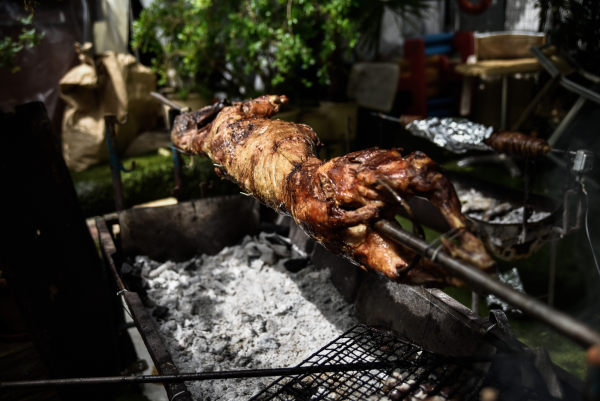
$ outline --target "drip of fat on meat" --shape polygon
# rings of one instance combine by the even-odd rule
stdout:
[[[354,152],[325,162],[316,157],[320,142],[314,131],[307,125],[271,119],[288,99],[284,96],[263,96],[256,99],[241,103],[221,103],[179,116],[175,122],[172,134],[173,144],[184,153],[209,157],[215,165],[217,174],[236,183],[244,191],[281,214],[290,215],[305,232],[335,254],[345,257],[368,271],[374,270],[398,282],[434,287],[463,284],[461,280],[448,274],[443,268],[422,259],[412,270],[404,270],[416,256],[414,252],[375,231],[372,224],[382,219],[393,221],[401,206],[385,186],[392,187],[403,199],[416,195],[425,197],[441,211],[451,228],[456,229],[458,244],[442,237],[443,246],[451,255],[474,265],[487,272],[494,271],[495,264],[485,250],[483,243],[468,228],[468,221],[460,212],[461,206],[453,186],[437,164],[420,151],[403,157],[400,149],[386,150],[375,148]]]

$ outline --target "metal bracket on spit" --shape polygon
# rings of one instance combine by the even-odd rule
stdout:
[[[175,186],[173,189],[173,195],[178,201],[182,200],[184,191],[182,167],[184,164],[181,154],[175,147],[171,140],[171,148],[173,164]],[[156,92],[151,92],[151,96],[169,108],[167,112],[169,127],[172,129],[175,119],[180,114],[189,112],[191,110],[187,107],[183,107],[171,101],[162,95]]]
[[[108,149],[111,173],[115,198],[116,211],[120,211],[124,210],[125,206],[121,177],[120,173],[123,172],[127,173],[132,172],[135,168],[135,162],[133,160],[130,168],[126,169],[119,160],[116,136],[116,125],[123,125],[127,123],[128,119],[128,114],[125,114],[125,117],[123,121],[119,121],[116,115],[110,114],[104,115],[106,140]]]

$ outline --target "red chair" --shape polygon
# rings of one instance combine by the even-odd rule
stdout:
[[[472,32],[459,32],[455,33],[444,33],[424,36],[424,37],[406,40],[404,46],[404,58],[401,62],[400,70],[401,74],[398,86],[398,91],[409,91],[412,96],[412,105],[407,109],[407,114],[426,116],[445,116],[458,115],[458,110],[460,95],[454,94],[452,88],[460,85],[464,77],[454,72],[454,64],[449,57],[458,54],[462,63],[466,62],[467,58],[474,53],[474,40]]]

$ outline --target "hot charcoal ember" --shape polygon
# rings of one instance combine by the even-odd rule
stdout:
[[[319,160],[316,155],[320,142],[313,130],[306,125],[270,119],[288,99],[284,96],[263,96],[254,100],[229,106],[221,104],[180,116],[175,122],[172,137],[174,145],[183,152],[209,157],[214,162],[219,175],[238,184],[244,192],[252,195],[281,214],[291,215],[304,231],[334,253],[345,257],[367,270],[375,270],[396,281],[427,286],[461,285],[462,281],[451,276],[440,267],[424,261],[406,274],[398,273],[414,259],[415,253],[377,233],[371,226],[380,219],[393,220],[400,206],[381,182],[386,183],[403,197],[417,195],[424,196],[439,208],[451,227],[458,230],[458,245],[443,239],[446,250],[452,255],[473,264],[485,271],[492,271],[495,265],[487,254],[481,241],[467,229],[467,220],[460,212],[460,204],[453,187],[438,165],[421,152],[416,152],[403,159],[401,149],[383,150],[375,148],[356,152],[326,161]]]
[[[484,142],[499,153],[504,153],[512,156],[530,158],[535,158],[544,156],[553,149],[544,139],[531,137],[518,132],[498,131],[493,133]]]

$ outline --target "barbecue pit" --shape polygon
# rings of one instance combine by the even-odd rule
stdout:
[[[365,324],[391,330],[428,351],[441,356],[458,358],[493,355],[497,353],[520,353],[527,349],[511,336],[510,326],[501,317],[492,317],[491,321],[477,315],[440,291],[399,285],[380,278],[372,273],[364,277],[356,267],[327,253],[324,249],[317,245],[312,252],[312,259],[315,265],[325,262],[331,270],[331,280],[337,288],[342,289],[343,296],[354,301],[358,319]],[[123,223],[131,220],[133,213],[138,228],[143,226],[144,215],[155,221],[164,221],[181,212],[180,208],[201,211],[209,222],[211,214],[206,212],[212,208],[225,208],[231,212],[227,217],[233,221],[244,221],[246,228],[256,229],[258,225],[256,207],[252,199],[240,196],[194,201],[194,206],[182,204],[147,210],[123,211],[120,217],[122,254],[117,252],[108,226],[118,224],[117,220],[97,220],[104,251],[110,265],[117,269],[128,249],[140,249],[132,230]],[[147,309],[142,307],[136,293],[122,292],[124,297],[143,336],[160,374],[175,374],[184,370],[174,362],[154,325]],[[578,394],[582,388],[582,383],[546,359],[545,366],[549,366],[554,382],[558,382],[560,390],[552,389],[545,391],[561,391],[565,394]],[[186,386],[182,383],[164,382],[170,398],[178,394],[177,400],[189,399]],[[306,239],[296,226],[291,226],[290,238],[296,238],[296,245],[301,249],[309,249]],[[230,245],[242,239],[244,233],[240,232],[222,241]],[[207,225],[203,230],[206,238],[211,230],[222,230],[222,225]],[[177,224],[199,224],[192,219],[179,219]],[[162,227],[155,230],[155,235],[167,236]],[[144,230],[144,242],[149,243],[150,230]],[[394,369],[384,367],[385,374],[390,375]],[[538,366],[545,358],[537,355]],[[244,210],[244,215],[236,214],[235,209]],[[155,252],[159,253],[167,250],[155,248]],[[179,236],[189,230],[179,230]],[[227,203],[237,204],[232,209]],[[117,283],[122,279],[116,274]],[[212,372],[213,377],[220,372]]]

